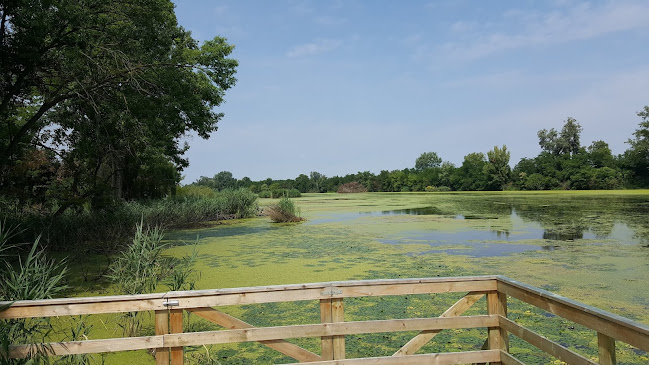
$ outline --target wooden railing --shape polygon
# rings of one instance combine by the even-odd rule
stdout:
[[[17,301],[0,313],[0,319],[8,319],[147,311],[155,311],[155,335],[149,336],[50,343],[38,348],[47,348],[50,355],[84,354],[147,349],[155,349],[156,364],[183,364],[184,346],[246,342],[259,342],[300,362],[316,362],[320,364],[440,364],[479,363],[523,364],[508,352],[510,334],[517,336],[558,359],[570,364],[597,364],[591,360],[518,324],[507,318],[507,298],[512,297],[596,331],[598,340],[599,364],[616,364],[615,340],[621,341],[644,351],[649,351],[649,326],[582,304],[501,276],[464,277],[351,281],[225,289],[189,291],[139,295],[57,299],[33,301]],[[397,295],[444,293],[469,292],[438,317],[345,322],[343,302],[345,298]],[[213,308],[219,306],[299,301],[319,299],[321,323],[273,327],[256,327]],[[421,331],[390,357],[345,359],[345,335],[401,331]],[[444,329],[486,328],[487,341],[481,350],[473,351],[414,355]],[[185,333],[183,329],[183,311],[187,311],[226,328],[225,330]],[[284,340],[316,336],[321,339],[320,355]],[[465,316],[461,314],[486,295],[487,314]],[[19,358],[28,356],[37,345],[13,345],[10,349],[10,357]]]

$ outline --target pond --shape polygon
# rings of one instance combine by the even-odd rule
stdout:
[[[195,242],[200,255],[195,268],[202,273],[195,286],[200,289],[364,279],[500,274],[645,323],[649,320],[649,190],[610,192],[399,193],[309,194],[295,200],[307,221],[299,223],[274,224],[266,217],[221,222],[211,227],[167,232],[166,238],[174,246],[164,251],[166,255],[181,256],[191,253]],[[347,320],[381,319],[439,315],[458,298],[448,295],[346,299],[345,316]],[[509,315],[528,327],[589,357],[597,355],[596,337],[593,332],[512,300]],[[226,307],[226,312],[254,325],[275,325],[319,322],[317,302]],[[347,337],[347,352],[350,357],[390,355],[413,336],[413,333],[351,336]],[[223,364],[287,362],[292,360],[256,344],[214,346],[212,355]],[[477,329],[443,332],[421,351],[459,351],[479,348],[484,340],[484,333]],[[512,350],[527,364],[544,364],[552,361],[520,341],[512,339]],[[618,362],[633,364],[649,364],[649,357],[644,352],[619,344]],[[316,352],[319,341],[308,339],[294,341]],[[194,322],[194,329],[212,329],[207,323]],[[260,205],[272,204],[274,200],[262,199]],[[118,363],[126,358],[117,355],[113,358]],[[142,355],[137,361],[149,361],[147,355]]]
[[[307,221],[296,224],[273,224],[266,217],[224,223],[212,228],[171,232],[168,239],[190,242],[199,237],[201,279],[199,288],[228,287],[360,279],[501,274],[649,324],[649,191],[626,191],[622,192],[411,193],[309,194],[295,200]],[[643,363],[645,354],[628,350],[619,355],[630,363]],[[575,330],[573,348],[587,348],[592,339]],[[377,318],[367,311],[349,312],[352,318]],[[548,328],[546,335],[562,341],[567,335]],[[167,252],[176,255],[186,253],[189,248],[180,246]],[[246,310],[238,314],[255,321],[254,311]],[[547,360],[528,357],[528,363],[543,363]],[[547,313],[540,311],[538,318],[549,318]],[[263,199],[260,204],[270,204],[272,200]],[[363,348],[365,341],[350,350]]]

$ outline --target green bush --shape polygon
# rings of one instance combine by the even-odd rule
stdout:
[[[271,198],[272,196],[272,194],[270,190],[263,190],[259,192],[258,195],[259,198]]]
[[[276,190],[271,190],[271,197],[274,198],[278,198],[287,197],[292,198],[301,197],[301,193],[299,190],[295,189],[274,189]]]
[[[189,185],[185,186],[178,186],[176,189],[176,197],[186,197],[191,196],[195,197],[212,198],[216,196],[217,194],[215,190],[207,186],[201,185]]]
[[[267,208],[268,215],[269,215],[272,221],[277,223],[284,222],[298,222],[304,220],[304,219],[300,217],[300,210],[290,198],[284,197],[279,200],[278,203]]]
[[[447,186],[443,186],[426,186],[426,188],[424,190],[427,192],[444,192],[451,191],[451,188]]]

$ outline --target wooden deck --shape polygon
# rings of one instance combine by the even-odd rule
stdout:
[[[58,299],[14,302],[9,308],[0,313],[0,320],[7,319],[148,311],[155,312],[155,335],[149,336],[50,343],[45,346],[52,356],[155,349],[156,364],[175,365],[183,364],[184,346],[246,342],[259,342],[300,362],[310,362],[314,364],[463,364],[468,363],[523,364],[508,352],[510,336],[517,336],[546,353],[569,364],[598,364],[560,345],[507,318],[507,298],[512,297],[596,331],[600,364],[616,364],[615,342],[620,341],[644,351],[649,351],[649,326],[610,313],[501,276],[463,277],[349,281],[241,288],[171,292],[155,294]],[[447,293],[468,292],[438,317],[362,321],[344,322],[344,298],[421,294]],[[278,302],[304,301],[319,300],[321,323],[273,327],[256,327],[213,308],[221,306]],[[420,331],[390,357],[345,359],[345,335],[401,331]],[[485,328],[486,345],[479,351],[415,354],[444,329]],[[183,310],[227,328],[223,330],[185,333],[183,329]],[[321,346],[319,355],[284,340],[305,337],[320,338]],[[27,358],[35,345],[16,344],[10,347],[10,358]],[[487,310],[485,314],[466,316],[462,314],[483,297],[487,297]]]

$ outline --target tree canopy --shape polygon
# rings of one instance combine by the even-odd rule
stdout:
[[[425,152],[420,155],[416,160],[415,165],[415,169],[419,171],[423,171],[423,170],[435,167],[439,167],[442,163],[442,159],[434,152]]]
[[[184,29],[177,24],[173,4],[168,0],[39,0],[8,0],[0,5],[0,180],[4,194],[30,195],[22,186],[44,186],[50,196],[72,204],[105,199],[106,192],[118,198],[159,197],[173,191],[187,162],[182,156],[188,147],[180,142],[181,137],[192,132],[205,139],[217,129],[217,123],[224,115],[215,110],[224,100],[225,91],[235,84],[236,60],[228,58],[234,48],[219,36],[200,44]],[[36,172],[27,178],[23,172],[27,167]]]

